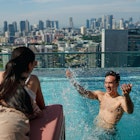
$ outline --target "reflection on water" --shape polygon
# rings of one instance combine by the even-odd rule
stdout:
[[[134,113],[129,115],[125,113],[116,127],[117,131],[116,130],[114,134],[107,133],[101,129],[95,128],[93,121],[98,113],[99,105],[98,101],[85,98],[79,95],[78,93],[65,76],[65,70],[61,71],[61,76],[59,72],[57,77],[56,78],[56,71],[54,72],[55,76],[49,74],[51,73],[50,71],[48,76],[46,71],[41,75],[39,76],[41,83],[42,90],[45,98],[45,103],[47,104],[45,105],[58,103],[63,105],[66,122],[66,140],[102,140],[140,140],[140,125],[139,121],[140,115],[140,96],[139,98],[140,92],[140,75],[140,70],[136,69],[137,70],[131,69],[126,70],[120,69],[116,69],[117,72],[120,72],[121,77],[121,81],[120,85],[123,83],[132,83],[133,87],[131,92],[130,95],[134,103]],[[98,70],[94,70],[96,69],[91,70],[75,69],[76,70],[72,70],[76,73],[76,78],[80,83],[82,85],[86,88],[90,89],[91,90],[98,89],[104,91],[104,84],[103,86],[104,79],[104,75],[107,70],[101,70],[101,72]],[[119,91],[121,95],[121,91],[119,87]]]

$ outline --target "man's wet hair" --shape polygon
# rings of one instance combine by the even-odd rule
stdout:
[[[114,76],[116,79],[117,84],[120,80],[120,74],[113,71],[108,71],[105,75],[105,77],[110,76]]]

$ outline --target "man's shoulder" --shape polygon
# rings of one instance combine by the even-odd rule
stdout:
[[[94,91],[94,92],[97,97],[100,102],[105,94],[103,91],[98,90]]]
[[[124,96],[122,95],[118,95],[120,96],[115,97],[120,100],[120,99],[124,99]]]
[[[103,95],[106,93],[100,90],[95,90],[97,91],[93,91],[96,92],[98,94]]]

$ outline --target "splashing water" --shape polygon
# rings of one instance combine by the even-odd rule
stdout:
[[[140,99],[138,95],[139,95],[140,87],[140,80],[139,71],[134,72],[129,69],[124,71],[119,71],[121,76],[121,81],[120,85],[123,83],[132,83],[133,87],[131,92],[130,95],[134,103],[134,113],[130,115],[129,115],[125,113],[120,121],[117,126],[117,130],[115,135],[108,135],[101,130],[97,129],[95,129],[93,121],[98,113],[99,105],[98,101],[85,98],[79,95],[78,93],[67,78],[65,76],[65,71],[63,72],[64,76],[57,77],[51,75],[51,77],[47,75],[47,73],[42,76],[40,74],[39,78],[41,82],[42,91],[44,96],[46,105],[53,104],[58,104],[58,103],[63,105],[65,118],[66,132],[66,140],[100,140],[130,140],[134,139],[135,140],[139,140],[140,138],[140,125],[139,121],[140,115]],[[84,86],[84,87],[89,89],[92,90],[98,89],[103,91],[104,90],[104,86],[103,84],[104,80],[104,76],[105,70],[101,70],[101,71],[93,69],[94,70],[87,70],[87,71],[79,69],[70,69],[74,75],[74,79],[80,83],[80,85]],[[121,95],[121,91],[119,88],[119,92]]]

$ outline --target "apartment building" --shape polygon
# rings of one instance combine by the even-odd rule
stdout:
[[[101,53],[102,53],[101,56],[101,67],[119,67],[127,65],[127,56],[120,53],[118,52],[120,52],[124,53],[122,52],[128,51],[128,30],[115,30],[103,29],[102,32],[102,36]],[[111,52],[113,53],[110,53]]]

